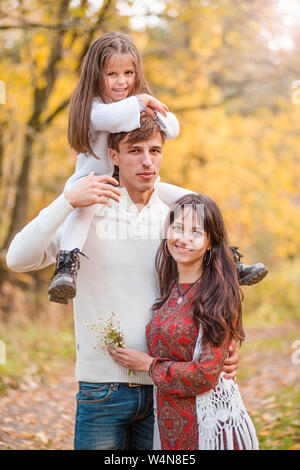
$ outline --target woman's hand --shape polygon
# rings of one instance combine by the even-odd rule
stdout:
[[[66,199],[74,208],[90,206],[94,204],[105,204],[111,207],[110,199],[114,199],[117,203],[122,195],[121,191],[114,186],[119,184],[115,178],[107,175],[95,175],[93,171],[91,174],[86,177],[80,179],[78,183],[68,191],[64,193]]]
[[[141,351],[131,349],[116,347],[118,348],[108,348],[108,352],[117,364],[128,369],[136,371],[141,371],[148,372],[151,364],[152,364],[153,358],[146,353]]]
[[[140,94],[139,96],[143,105],[147,108],[145,112],[146,112],[154,117],[155,117],[154,109],[161,113],[166,117],[169,110],[167,106],[163,103],[159,101],[159,100],[148,94]]]

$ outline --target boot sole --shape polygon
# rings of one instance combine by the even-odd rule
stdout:
[[[258,272],[253,275],[249,275],[244,278],[238,280],[240,285],[245,285],[250,286],[256,284],[265,278],[268,273],[268,270],[264,267],[258,271]]]
[[[56,297],[52,295],[50,295],[49,300],[49,301],[62,304],[68,305],[68,300],[61,298]]]
[[[76,289],[71,285],[67,285],[63,284],[65,285],[55,285],[48,290],[48,294],[50,295],[49,301],[65,304],[68,304],[68,300],[74,298],[76,294]]]

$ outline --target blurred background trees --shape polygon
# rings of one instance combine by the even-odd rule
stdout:
[[[261,448],[299,449],[299,365],[292,363],[292,344],[299,339],[300,303],[300,130],[300,0],[0,0],[0,339],[7,347],[7,363],[0,366],[0,394],[27,381],[30,391],[33,384],[44,383],[61,368],[64,374],[71,374],[75,354],[73,337],[72,308],[48,302],[47,287],[53,268],[25,274],[11,272],[5,262],[6,251],[14,235],[43,208],[60,194],[67,179],[74,171],[76,156],[67,143],[67,124],[69,99],[77,83],[80,64],[91,42],[107,31],[120,30],[132,36],[142,54],[145,74],[155,96],[164,101],[179,119],[181,130],[178,138],[165,144],[161,180],[207,194],[218,202],[226,219],[232,245],[238,245],[246,263],[262,261],[269,267],[269,274],[262,283],[244,290],[244,323],[246,327],[246,343],[242,346],[239,383],[258,431]],[[37,448],[36,439],[29,444],[28,425],[24,423],[25,442],[20,441],[15,428],[6,431],[11,438],[11,448]],[[11,409],[5,401],[7,420],[17,423],[15,403]],[[6,448],[1,439],[0,431],[0,448]],[[36,429],[42,430],[39,418]]]
[[[76,156],[67,143],[67,116],[69,99],[77,82],[80,64],[91,42],[108,30],[120,30],[131,34],[142,54],[145,73],[155,96],[163,100],[178,117],[181,127],[180,137],[166,145],[161,175],[163,180],[208,194],[220,204],[228,224],[232,244],[238,245],[246,255],[245,262],[264,261],[274,273],[279,266],[297,262],[300,244],[299,133],[300,96],[299,29],[300,18],[296,0],[254,0],[250,1],[222,0],[156,0],[152,2],[117,0],[66,0],[52,1],[2,0],[0,4],[0,79],[6,84],[6,103],[0,105],[0,245],[1,249],[0,280],[2,294],[5,284],[21,278],[6,270],[5,251],[14,235],[32,218],[61,192],[66,180],[74,170]],[[29,281],[41,279],[42,273],[32,273]]]

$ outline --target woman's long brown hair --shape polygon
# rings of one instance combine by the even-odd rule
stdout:
[[[209,263],[205,263],[205,258],[199,269],[199,273],[202,267],[201,278],[194,291],[194,298],[192,305],[195,323],[202,326],[203,340],[219,347],[227,339],[234,339],[240,342],[244,340],[244,333],[242,325],[242,293],[238,282],[237,269],[232,253],[228,245],[228,238],[224,222],[220,210],[215,202],[207,196],[200,194],[190,194],[181,198],[171,206],[165,225],[162,240],[156,256],[156,268],[159,277],[160,291],[160,297],[152,307],[153,311],[161,307],[167,300],[178,277],[177,266],[175,261],[166,249],[167,232],[177,216],[182,213],[184,207],[190,207],[200,219],[199,208],[204,207],[204,228],[202,219],[201,224],[211,243],[211,257]]]
[[[131,55],[135,69],[135,82],[131,95],[143,93],[151,94],[151,91],[144,77],[140,55],[132,39],[128,35],[117,32],[110,32],[105,34],[93,42],[84,58],[81,68],[79,81],[71,98],[69,110],[68,135],[68,139],[71,147],[77,152],[90,154],[97,158],[91,147],[90,136],[90,116],[93,99],[99,97],[103,102],[105,98],[103,94],[104,89],[104,72],[110,57],[114,54],[127,54]]]

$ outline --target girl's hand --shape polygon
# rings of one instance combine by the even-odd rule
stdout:
[[[148,109],[144,112],[146,112],[152,115],[153,116],[155,116],[154,110],[156,110],[161,113],[166,117],[169,110],[167,106],[152,96],[148,94],[140,94],[139,96],[143,105]]]
[[[111,207],[110,199],[114,199],[117,203],[122,195],[121,191],[114,186],[119,184],[117,180],[111,176],[105,175],[98,176],[93,173],[79,180],[79,182],[72,188],[63,194],[67,200],[74,208],[81,207],[86,207],[95,204],[105,204]]]
[[[141,371],[148,372],[151,364],[152,364],[153,358],[146,353],[141,351],[131,349],[116,347],[118,348],[108,348],[108,352],[117,364],[128,369],[136,371]]]

